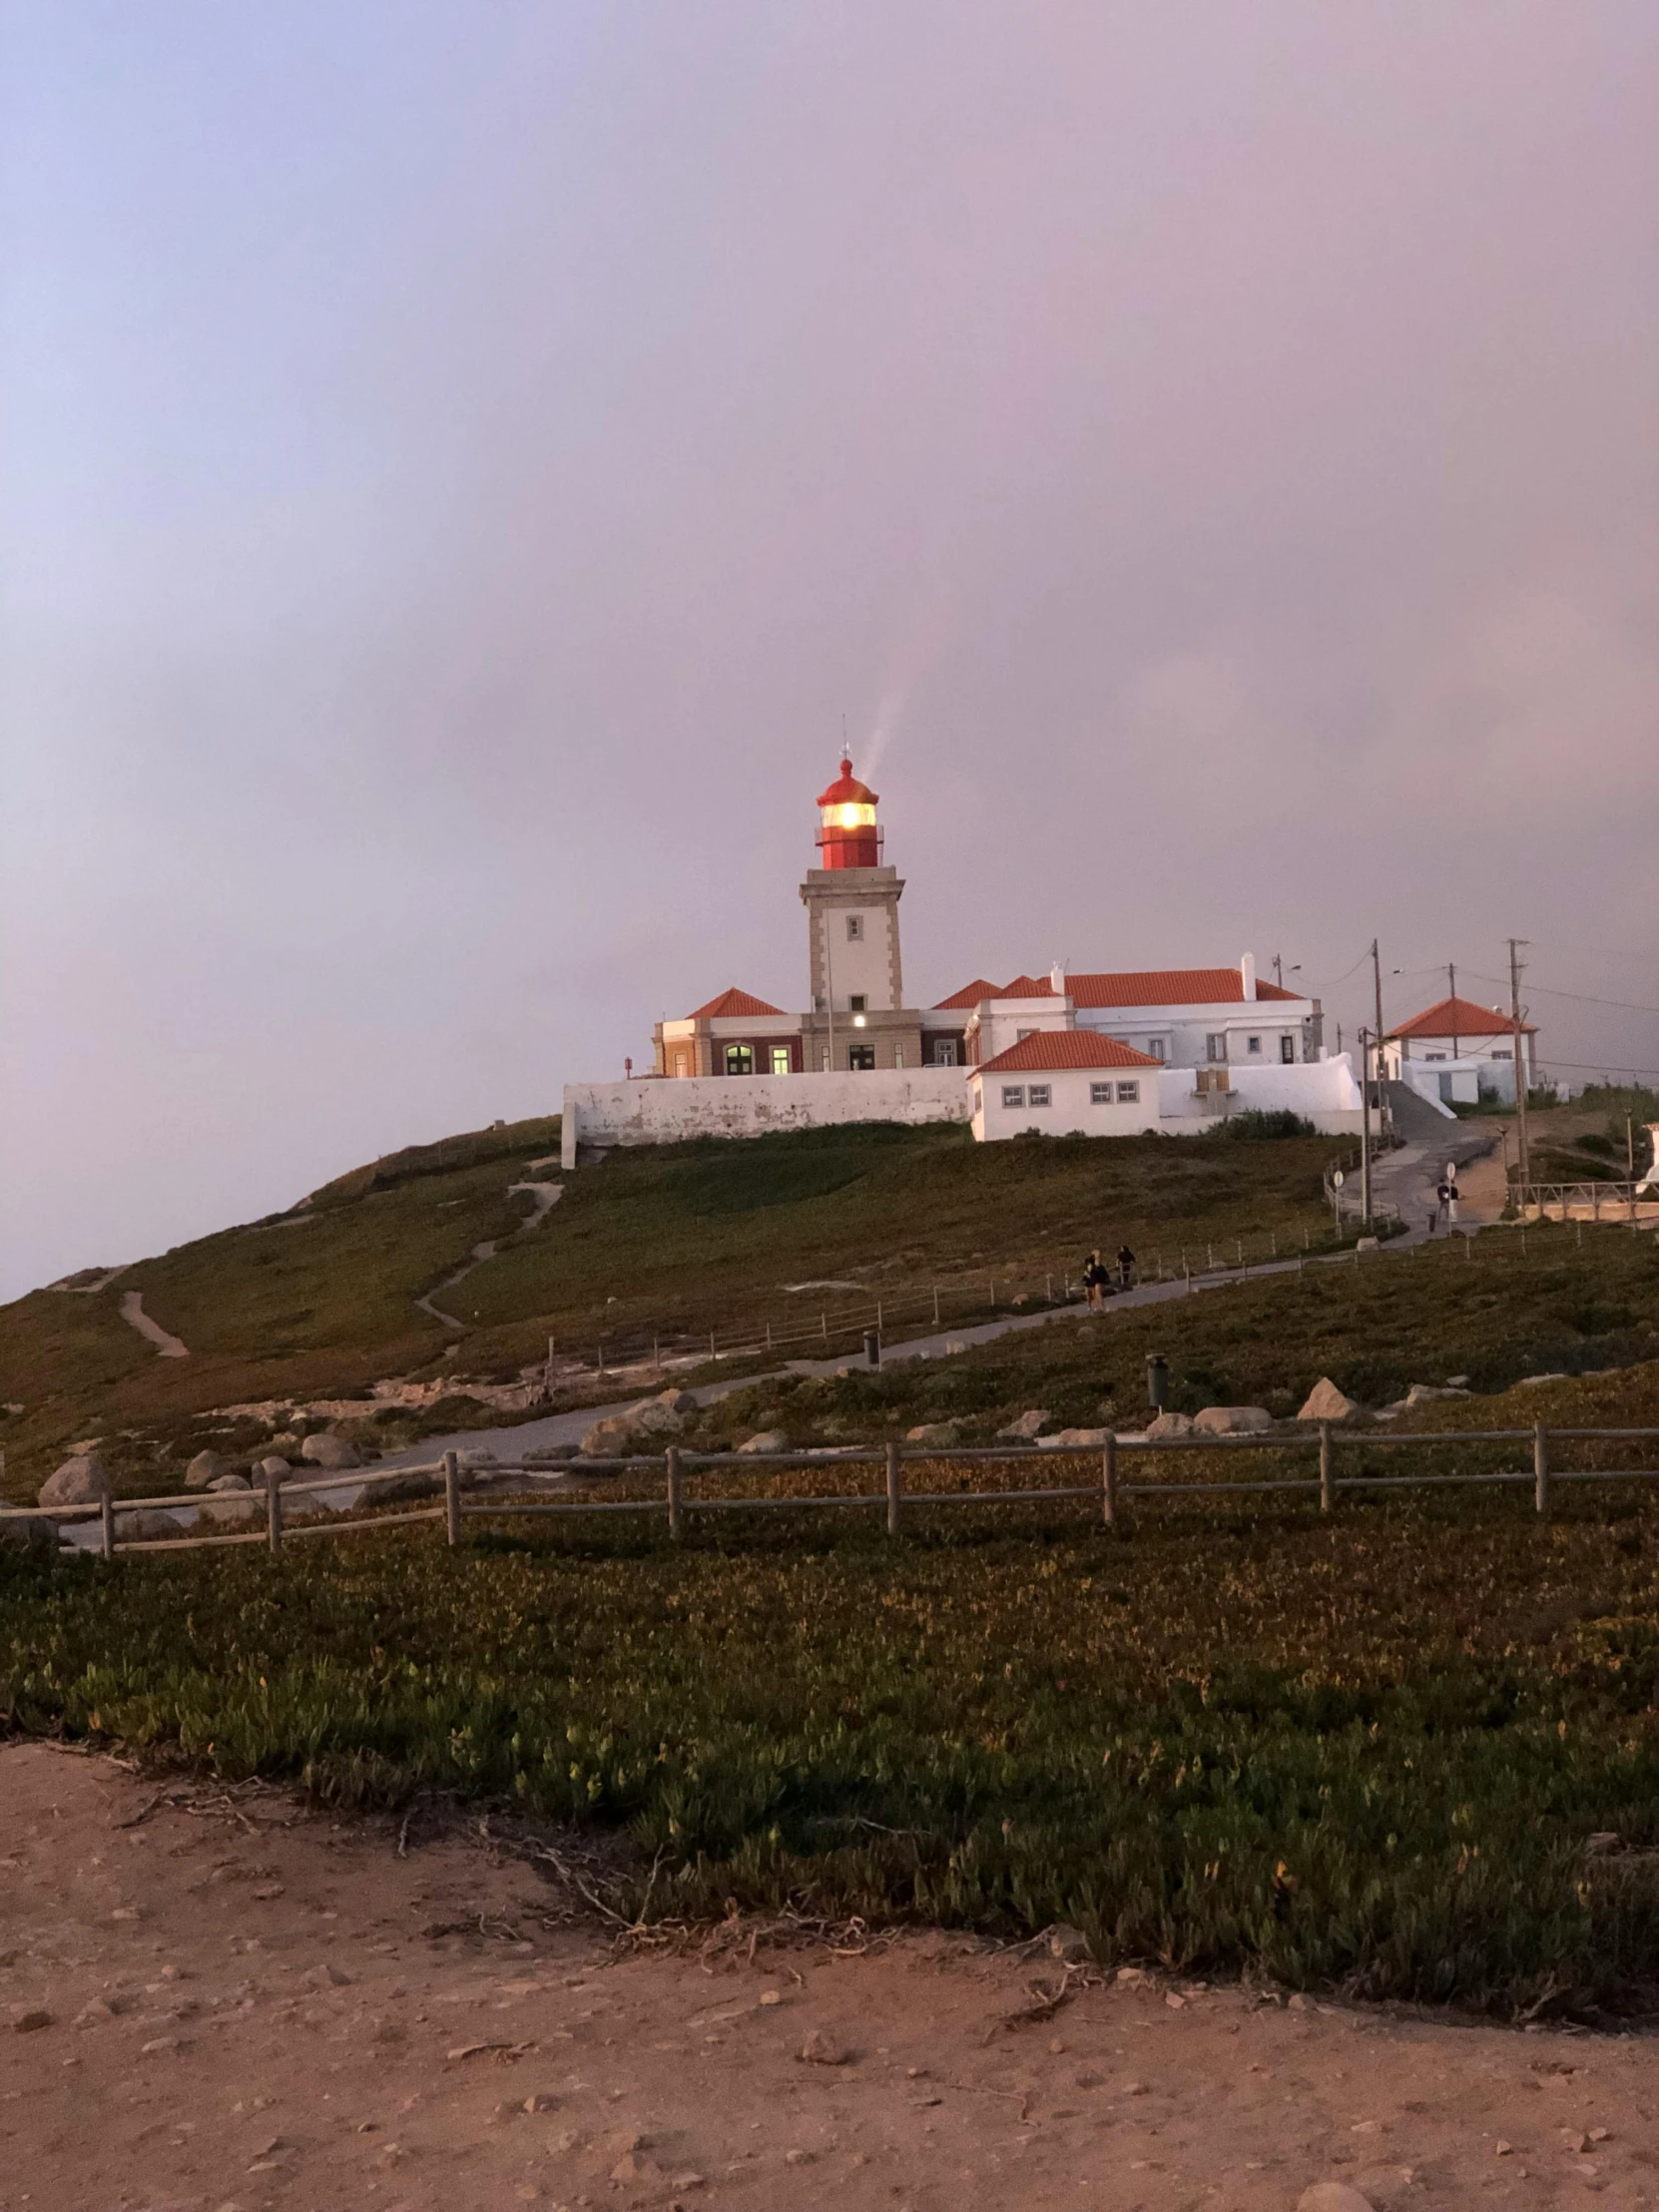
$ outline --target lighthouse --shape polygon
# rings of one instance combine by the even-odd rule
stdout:
[[[883,839],[877,817],[878,795],[853,776],[850,759],[842,757],[839,776],[818,796],[817,866],[809,869],[800,891],[809,917],[811,1012],[803,1017],[804,1062],[810,1072],[858,1072],[920,1065],[921,1035],[919,1014],[904,1007],[897,908],[904,886],[893,868],[883,864]]]

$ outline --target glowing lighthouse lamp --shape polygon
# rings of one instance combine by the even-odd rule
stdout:
[[[876,822],[877,795],[852,777],[850,760],[842,757],[839,778],[819,796],[820,828],[817,843],[824,869],[873,868],[881,864],[881,834]]]

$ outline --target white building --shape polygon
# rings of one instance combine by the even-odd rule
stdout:
[[[1387,1079],[1405,1082],[1421,1095],[1443,1105],[1476,1104],[1483,1096],[1512,1104],[1515,1100],[1515,1022],[1510,1014],[1451,995],[1387,1032],[1382,1044],[1382,1070]],[[1536,1087],[1536,1029],[1524,1021],[1520,1025],[1528,1089]]]

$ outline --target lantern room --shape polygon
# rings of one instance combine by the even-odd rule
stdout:
[[[820,828],[817,842],[824,869],[873,868],[881,864],[882,837],[876,822],[877,795],[852,777],[850,760],[842,757],[839,778],[819,796]]]

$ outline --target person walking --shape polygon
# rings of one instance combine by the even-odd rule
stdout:
[[[1134,1252],[1125,1244],[1120,1246],[1117,1255],[1117,1270],[1119,1285],[1124,1290],[1128,1290],[1132,1284],[1136,1262]]]
[[[1089,1307],[1093,1309],[1102,1309],[1104,1302],[1104,1286],[1107,1280],[1107,1274],[1099,1248],[1094,1248],[1083,1265],[1082,1277]]]

